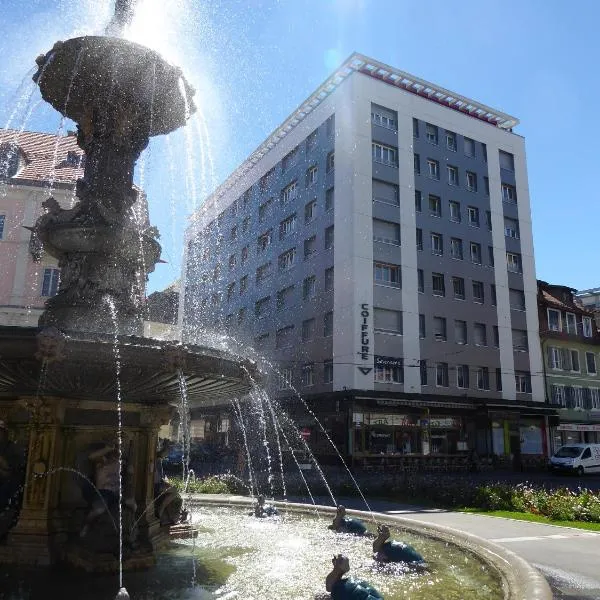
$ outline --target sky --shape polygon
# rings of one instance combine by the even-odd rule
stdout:
[[[136,180],[148,193],[151,222],[161,230],[164,263],[149,278],[149,292],[164,288],[180,276],[183,233],[188,215],[354,50],[517,117],[522,122],[514,130],[526,139],[537,278],[580,289],[600,286],[598,252],[594,245],[600,213],[600,195],[597,183],[600,125],[596,114],[600,95],[598,23],[600,19],[600,2],[593,0],[488,0],[452,2],[441,0],[142,0],[128,37],[155,48],[181,67],[196,90],[195,101],[200,111],[189,126],[167,137],[154,138],[138,162]],[[42,104],[29,81],[36,56],[49,50],[55,40],[101,32],[111,16],[112,0],[0,0],[0,125],[57,133],[73,127],[67,123],[61,131],[59,114]]]

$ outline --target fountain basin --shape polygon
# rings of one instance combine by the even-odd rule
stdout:
[[[43,99],[49,103],[57,110],[77,123],[86,122],[90,117],[90,112],[96,104],[99,110],[105,109],[107,101],[113,107],[135,107],[136,120],[145,122],[145,132],[150,136],[169,133],[185,124],[187,115],[194,112],[191,98],[195,92],[185,80],[179,68],[170,64],[156,52],[138,44],[120,38],[101,36],[85,36],[57,42],[50,52],[38,59],[40,69],[34,78],[38,82]],[[181,92],[181,85],[185,86],[186,99]]]
[[[189,406],[211,405],[220,400],[243,396],[248,393],[252,385],[251,377],[258,377],[256,365],[222,351],[204,347],[190,346],[133,336],[119,336],[121,397],[124,403],[139,403],[149,405],[180,404],[179,369],[185,381]],[[47,365],[41,381],[42,361],[37,355],[38,351],[38,328],[0,327],[0,400],[41,394],[70,399],[85,399],[94,402],[115,402],[117,395],[115,367],[114,336],[76,332],[67,332],[58,357]]]

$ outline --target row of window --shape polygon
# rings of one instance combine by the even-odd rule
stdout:
[[[593,387],[592,388],[577,386],[567,386],[553,383],[550,387],[550,399],[552,404],[571,409],[590,410],[600,410],[600,389]]]
[[[573,335],[581,335],[588,338],[593,337],[593,331],[592,318],[588,316],[579,316],[574,313],[548,308],[547,310],[548,330],[556,332],[562,332]]]
[[[547,351],[547,363],[549,368],[555,370],[560,370],[581,373],[580,356],[580,350],[561,347],[548,346]],[[595,353],[585,351],[585,359],[586,371],[588,375],[597,375],[597,369]]]
[[[432,272],[432,294],[435,296],[446,297],[446,277],[444,273],[440,273]],[[466,293],[465,278],[456,276],[450,276],[453,298],[457,300],[466,300]],[[480,304],[484,304],[486,295],[484,282],[472,280],[471,285],[473,302]],[[425,290],[424,279],[424,273],[423,269],[417,269],[418,281],[418,291],[423,294]],[[493,306],[497,306],[496,288],[495,284],[490,284],[490,301]]]
[[[305,363],[301,368],[301,378],[302,386],[307,387],[314,386],[317,382],[317,373],[315,363]],[[279,372],[278,383],[278,389],[283,390],[291,388],[293,384],[294,374],[294,367],[285,367]],[[327,360],[323,362],[322,375],[322,383],[328,384],[333,382],[333,360]]]

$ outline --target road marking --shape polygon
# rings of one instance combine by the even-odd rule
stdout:
[[[495,538],[491,538],[490,541],[500,543],[520,542],[529,541],[535,541],[553,539],[568,539],[582,537],[595,537],[597,534],[593,532],[580,532],[582,533],[570,534],[556,534],[540,536],[527,536],[517,537]]]

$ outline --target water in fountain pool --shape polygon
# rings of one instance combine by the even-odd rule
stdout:
[[[200,531],[195,541],[181,540],[159,555],[156,566],[149,571],[128,573],[127,588],[132,600],[195,600],[236,598],[240,600],[278,600],[282,598],[298,600],[312,600],[325,592],[325,578],[330,569],[332,554],[343,553],[349,557],[352,576],[369,581],[388,600],[410,599],[415,600],[442,598],[446,600],[496,600],[504,597],[500,582],[493,570],[473,555],[448,544],[392,529],[392,537],[408,542],[426,557],[430,571],[416,571],[388,565],[381,567],[372,560],[371,549],[372,539],[333,533],[326,528],[330,518],[288,513],[278,520],[259,519],[249,516],[243,511],[228,508],[199,506],[194,513],[194,521]],[[87,600],[105,600],[114,596],[114,581],[106,576],[55,571],[36,571],[36,577],[28,577],[21,569],[21,575],[7,574],[0,583],[3,589],[12,590],[5,598],[9,600],[34,600],[47,597],[46,593],[49,588],[59,597],[80,597],[81,586],[85,585]],[[194,572],[196,585],[190,583]]]

